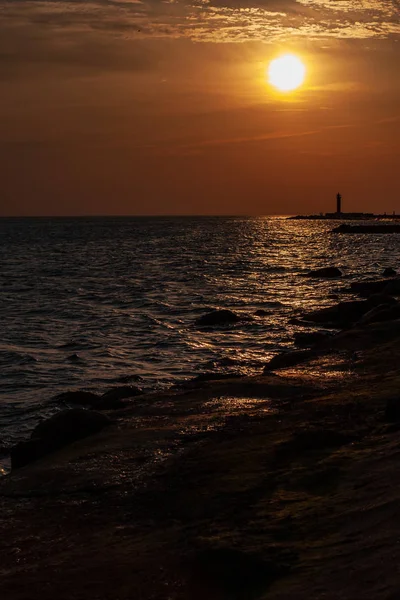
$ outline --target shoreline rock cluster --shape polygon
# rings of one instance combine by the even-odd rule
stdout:
[[[399,278],[357,283],[353,289],[362,298],[312,312],[317,327],[332,322],[346,326],[338,333],[318,331],[311,348],[275,356],[260,376],[200,377],[180,389],[144,395],[137,386],[121,386],[102,396],[82,391],[58,397],[65,404],[87,406],[64,410],[39,424],[28,441],[15,452],[13,472],[0,480],[0,553],[2,557],[1,597],[13,600],[39,600],[132,599],[132,591],[144,600],[171,598],[175,600],[245,600],[307,600],[320,597],[333,600],[396,598],[400,587],[392,569],[400,559],[398,509],[400,494],[395,483],[400,465],[398,438],[400,427],[399,372],[400,349]]]
[[[356,225],[344,223],[332,229],[332,233],[359,234],[387,234],[400,233],[400,224],[378,224],[370,225],[360,224]]]
[[[287,377],[284,372],[228,380],[198,381],[194,389],[140,396],[140,404],[133,403],[104,417],[98,430],[0,479],[0,548],[3,569],[0,594],[9,600],[24,600],[28,589],[30,600],[110,599],[130,600],[134,588],[144,600],[171,598],[177,600],[230,599],[306,600],[323,596],[329,600],[363,598],[367,600],[396,597],[398,584],[393,575],[393,562],[400,558],[396,476],[400,463],[398,444],[400,417],[398,362],[400,355],[400,320],[370,324],[340,333],[323,361],[310,356]],[[349,357],[356,347],[358,357],[350,364],[355,375],[337,379],[309,376],[309,364],[323,375],[327,366],[349,369]],[[54,419],[39,425],[35,439],[56,438],[64,433]]]
[[[276,354],[265,366],[264,373],[269,374],[273,371],[296,366],[306,361],[329,352],[337,334],[329,331],[330,327],[337,330],[349,330],[375,323],[400,319],[400,304],[395,296],[400,296],[400,277],[391,277],[359,281],[350,283],[350,291],[364,299],[339,302],[331,306],[305,313],[293,321],[298,325],[311,325],[323,327],[322,331],[296,332],[294,340],[299,349]],[[84,407],[84,409],[70,408],[62,411],[42,422],[33,430],[30,439],[21,442],[11,449],[11,464],[13,469],[17,469],[79,439],[92,435],[111,422],[103,412],[116,411],[127,408],[135,397],[143,395],[143,389],[132,385],[124,385],[115,387],[101,395],[82,390],[64,392],[53,399],[61,404]],[[200,327],[223,327],[251,319],[248,315],[239,315],[228,309],[217,309],[198,318],[195,324]],[[234,377],[243,377],[240,373],[210,373],[197,376],[182,387],[189,389],[202,382],[228,379]],[[343,276],[338,267],[325,267],[306,274],[312,278],[320,277],[329,279]],[[386,269],[386,275],[397,273],[392,269]]]

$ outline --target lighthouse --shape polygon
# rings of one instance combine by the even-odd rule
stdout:
[[[337,193],[336,199],[337,201],[337,208],[336,213],[339,215],[341,215],[341,201],[342,197],[340,193]]]

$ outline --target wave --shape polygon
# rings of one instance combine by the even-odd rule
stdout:
[[[13,234],[0,222],[0,255],[2,259],[0,313],[7,318],[2,318],[0,418],[7,417],[7,433],[17,439],[47,409],[42,400],[68,389],[91,388],[101,391],[111,383],[135,381],[136,373],[143,377],[143,386],[158,388],[194,375],[199,369],[223,372],[230,368],[258,372],[272,353],[291,346],[296,326],[288,322],[291,317],[333,301],[333,296],[343,295],[349,280],[311,282],[299,275],[338,260],[349,278],[378,275],[384,266],[397,265],[400,260],[400,246],[385,236],[378,240],[341,239],[328,235],[330,223],[238,218],[103,219],[68,221],[61,219],[46,224],[21,219],[13,224]],[[222,330],[199,330],[194,327],[195,318],[217,308],[228,308],[253,318]],[[17,413],[14,407],[26,405],[32,413]]]

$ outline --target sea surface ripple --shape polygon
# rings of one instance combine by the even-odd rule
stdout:
[[[1,325],[0,348],[0,446],[7,446],[26,436],[40,417],[54,410],[52,398],[62,391],[81,388],[100,392],[139,375],[146,390],[163,387],[205,371],[241,370],[248,373],[260,371],[267,360],[278,351],[293,346],[293,333],[300,328],[288,323],[289,319],[307,309],[333,303],[336,295],[349,285],[349,280],[379,275],[385,267],[399,265],[400,249],[397,235],[339,235],[329,233],[336,222],[287,220],[283,218],[223,217],[112,217],[106,218],[0,218],[0,309]],[[201,330],[194,325],[195,318],[216,308],[226,308],[255,317],[226,329]],[[302,277],[308,270],[334,264],[343,269],[345,277],[339,280],[316,280]],[[264,317],[253,315],[259,308],[265,311]]]

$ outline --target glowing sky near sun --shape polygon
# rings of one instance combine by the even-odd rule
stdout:
[[[68,2],[61,0],[0,0],[0,157],[3,175],[0,179],[0,214],[257,214],[302,212],[331,210],[336,192],[341,189],[348,210],[400,210],[397,174],[400,150],[399,0],[380,2],[373,0],[150,0]],[[288,54],[300,57],[306,71],[304,82],[285,94],[266,77],[271,60]]]

